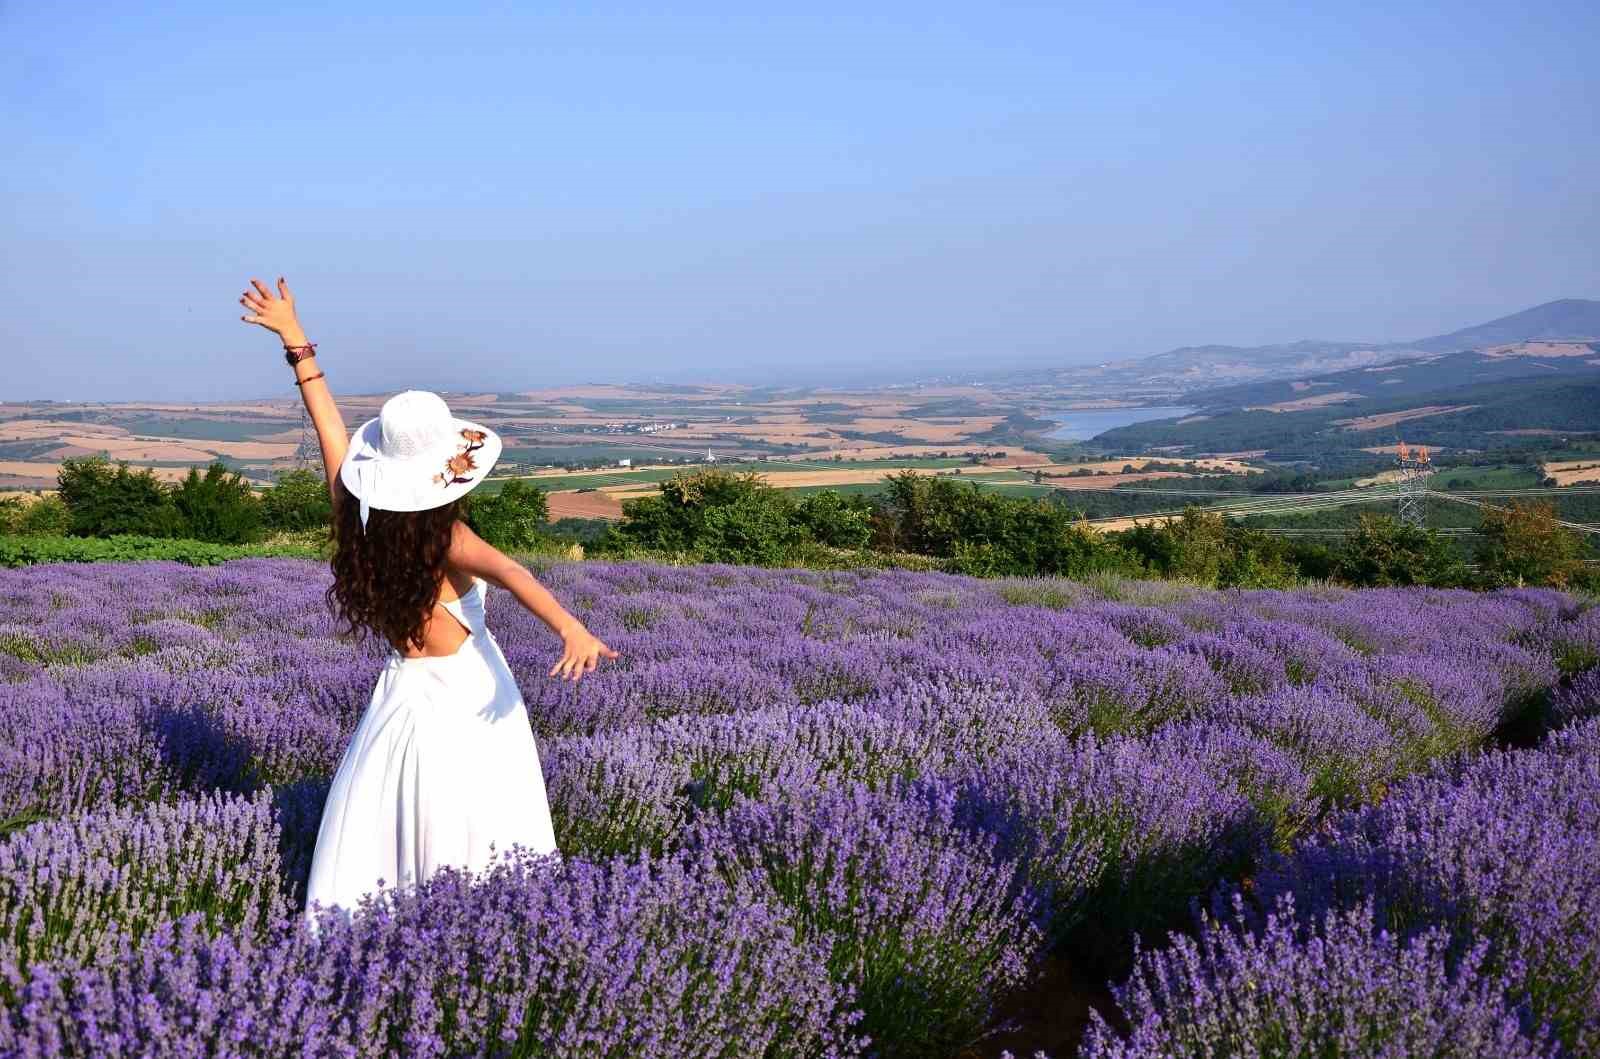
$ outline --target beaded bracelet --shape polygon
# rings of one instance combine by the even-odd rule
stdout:
[[[303,386],[303,384],[314,380],[324,378],[326,373],[319,371],[318,372],[303,379],[298,379],[295,384],[297,386]]]

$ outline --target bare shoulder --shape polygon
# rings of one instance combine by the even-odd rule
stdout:
[[[446,559],[452,567],[471,577],[482,577],[492,580],[500,574],[509,560],[496,548],[481,538],[463,520],[458,520],[452,528],[452,536]]]

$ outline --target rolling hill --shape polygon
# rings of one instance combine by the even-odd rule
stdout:
[[[1363,369],[1424,356],[1530,343],[1600,340],[1600,300],[1562,299],[1449,333],[1398,343],[1368,343],[1310,340],[1250,347],[1211,345],[1188,346],[1142,357],[1116,361],[1092,369],[1095,378],[1107,383],[1123,383],[1131,389],[1184,393],[1189,401],[1194,390],[1214,388],[1219,382],[1249,382],[1303,378],[1352,369]]]
[[[1270,380],[1194,392],[1184,398],[1199,410],[1184,418],[1143,422],[1105,432],[1094,441],[1120,451],[1201,453],[1255,450],[1298,455],[1349,452],[1392,443],[1396,438],[1456,449],[1484,449],[1539,444],[1575,434],[1600,433],[1600,342],[1568,342],[1519,342],[1516,347],[1429,355],[1297,380]]]
[[[1537,341],[1600,341],[1600,301],[1581,299],[1560,299],[1472,327],[1410,343],[1414,348],[1434,353],[1447,353]]]

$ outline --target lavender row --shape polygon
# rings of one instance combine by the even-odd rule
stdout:
[[[1170,948],[1146,956],[1116,996],[1132,1032],[1125,1035],[1098,1019],[1084,1051],[1087,1056],[1142,1057],[1175,1054],[1299,1053],[1588,1056],[1600,1048],[1600,720],[1588,720],[1557,731],[1540,749],[1476,754],[1394,788],[1380,804],[1343,815],[1291,853],[1274,858],[1258,873],[1249,906],[1239,894],[1225,895],[1197,941],[1175,935]]]
[[[1351,592],[1190,593],[1155,606],[1093,598],[1080,586],[1055,586],[1057,609],[1010,603],[1020,588],[928,574],[785,572],[577,565],[554,568],[546,578],[625,657],[576,687],[546,679],[550,639],[531,617],[509,605],[490,609],[541,737],[583,737],[628,730],[679,717],[723,716],[828,703],[865,703],[925,686],[942,687],[993,674],[1047,707],[1052,724],[1068,734],[1137,734],[1225,707],[1258,729],[1273,722],[1256,717],[1295,688],[1317,685],[1406,730],[1409,759],[1472,742],[1522,695],[1552,684],[1593,621],[1571,618],[1572,602],[1555,593]],[[160,564],[30,568],[0,575],[0,725],[9,735],[0,772],[0,819],[29,811],[55,814],[210,789],[248,790],[330,772],[363,707],[382,654],[372,644],[337,641],[320,599],[327,575],[313,564],[255,559],[204,570]],[[1342,774],[1335,760],[1323,786],[1337,793],[1370,781]],[[1351,728],[1343,738],[1359,756],[1364,734]]]
[[[93,962],[107,957],[123,937],[137,941],[165,921],[196,912],[212,931],[235,927],[252,931],[288,913],[279,854],[280,831],[265,793],[249,798],[220,795],[138,809],[119,809],[33,825],[0,843],[0,967],[13,980],[35,961],[57,959]]]
[[[1160,1059],[1180,1055],[1213,1059],[1241,1055],[1332,1055],[1399,1059],[1423,1055],[1447,1059],[1530,1059],[1558,1054],[1545,1033],[1526,1031],[1519,1013],[1506,999],[1507,980],[1489,969],[1483,945],[1457,956],[1445,931],[1432,929],[1408,940],[1379,928],[1370,907],[1331,913],[1308,925],[1300,921],[1291,902],[1270,914],[1263,928],[1251,929],[1242,911],[1233,921],[1212,921],[1196,940],[1175,934],[1170,948],[1144,956],[1131,979],[1113,992],[1131,1030],[1124,1036],[1096,1011],[1080,1055],[1085,1059]]]
[[[570,857],[646,853],[659,866],[698,849],[697,867],[767,907],[819,968],[829,1013],[805,1032],[848,1051],[854,1009],[882,1055],[962,1044],[989,1018],[995,997],[1023,977],[1038,946],[1092,923],[1110,946],[1172,924],[1192,897],[1293,837],[1329,805],[1358,804],[1439,757],[1473,745],[1552,690],[1552,712],[1578,717],[1593,698],[1583,669],[1594,616],[1555,592],[1206,592],[1130,584],[1116,601],[1071,583],[986,583],[933,575],[788,572],[586,565],[553,568],[545,577],[625,658],[576,687],[544,680],[546,640],[528,616],[507,606],[490,610],[539,729],[561,844]],[[106,812],[276,784],[283,888],[294,893],[313,835],[320,788],[358,716],[380,658],[374,647],[335,640],[320,604],[326,575],[308,564],[251,561],[220,568],[38,568],[0,576],[0,816]],[[253,968],[297,949],[286,939],[268,945],[240,912],[162,928],[156,919],[211,905],[200,890],[163,900],[156,884],[100,915],[75,910],[73,943],[36,944],[12,963],[62,957],[31,978],[16,970],[10,988],[40,990],[16,1033],[86,1032],[80,1018],[136,1019],[137,993],[92,978],[74,961],[91,953],[117,974],[184,974],[139,948],[138,935],[183,929],[181,958]],[[92,861],[108,879],[137,852],[82,832],[55,831],[62,841],[0,873],[20,909],[36,907],[37,865],[56,857],[70,880]],[[488,1023],[456,1032],[457,1000],[440,1000],[445,1022],[383,1032],[462,1051]],[[184,848],[182,812],[160,824],[170,848]],[[247,1010],[297,1026],[272,998]],[[362,1016],[407,1028],[412,1011]],[[346,976],[308,955],[305,975]],[[412,984],[450,976],[428,964]],[[10,840],[42,842],[40,824]]]
[[[419,890],[377,898],[353,918],[329,912],[314,936],[297,921],[281,922],[264,934],[236,931],[213,935],[198,915],[171,922],[93,964],[37,965],[27,980],[13,983],[19,1002],[0,1014],[0,1053],[27,1056],[301,1056],[588,1055],[606,1057],[846,1056],[860,1053],[856,1011],[827,975],[820,949],[797,941],[783,911],[756,892],[731,886],[709,866],[678,860],[591,864],[514,856],[476,880],[444,871]]]

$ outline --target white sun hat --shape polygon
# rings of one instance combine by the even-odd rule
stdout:
[[[360,502],[360,520],[364,529],[370,509],[411,512],[432,509],[458,499],[481,483],[502,453],[502,442],[497,434],[480,424],[454,417],[443,399],[430,391],[411,390],[394,395],[383,404],[379,416],[364,423],[354,434],[339,473],[344,485]]]

